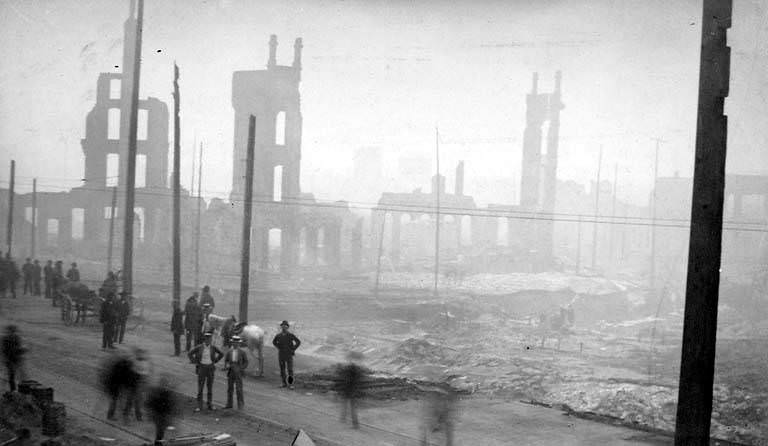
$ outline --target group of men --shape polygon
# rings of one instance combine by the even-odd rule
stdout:
[[[52,298],[56,289],[67,281],[80,282],[80,274],[76,263],[72,263],[70,268],[65,274],[63,268],[63,261],[59,260],[54,263],[53,260],[48,260],[45,266],[41,267],[39,259],[27,258],[20,270],[9,252],[4,257],[0,257],[0,297],[6,297],[10,294],[12,298],[17,298],[17,284],[19,279],[23,279],[23,295],[41,296],[44,290],[46,298]]]
[[[215,307],[215,301],[210,292],[210,287],[206,284],[202,289],[202,295],[195,291],[192,296],[187,299],[184,310],[175,307],[172,320],[172,326],[171,328],[174,335],[175,356],[180,355],[180,337],[185,334],[186,342],[185,352],[189,352],[190,348],[203,342],[203,333],[211,331],[208,318]]]
[[[102,349],[115,349],[114,343],[123,343],[127,320],[131,312],[131,306],[128,297],[125,292],[116,293],[110,290],[109,292],[105,292],[105,298],[101,305],[100,312],[100,321],[103,327],[102,340]]]

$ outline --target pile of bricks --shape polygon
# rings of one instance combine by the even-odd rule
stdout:
[[[65,407],[62,403],[54,402],[49,402],[43,406],[42,429],[42,434],[46,436],[53,437],[64,434],[66,423],[66,412]]]

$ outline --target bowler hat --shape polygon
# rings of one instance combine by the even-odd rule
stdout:
[[[287,322],[289,321],[283,320],[280,325],[281,327],[283,326],[288,327],[291,325]]]

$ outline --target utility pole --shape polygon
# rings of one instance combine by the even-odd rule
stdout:
[[[15,160],[11,160],[10,171],[9,199],[8,206],[7,232],[6,236],[7,254],[12,255],[13,231],[13,224],[15,185]]]
[[[379,237],[378,249],[377,262],[377,270],[375,282],[375,297],[378,298],[379,292],[381,269],[381,262],[383,251],[383,247],[384,235],[386,219],[386,212],[384,212],[382,218],[381,227]]]
[[[172,239],[173,245],[173,302],[177,304],[180,302],[181,294],[181,267],[180,209],[180,132],[180,94],[178,81],[179,79],[179,67],[174,62],[174,79],[173,83],[174,89],[173,95],[174,99],[174,131],[173,180],[173,235]]]
[[[202,202],[201,189],[202,167],[203,145],[201,140],[199,154],[198,171],[197,182],[198,180],[197,191],[197,205],[196,224],[195,247],[195,290],[199,289],[199,255],[200,249],[201,227],[201,206]]]
[[[440,235],[440,193],[441,183],[440,179],[439,146],[439,131],[437,127],[435,129],[436,155],[436,182],[435,186],[436,204],[435,236],[435,254],[434,277],[434,294],[436,298],[439,294],[438,290],[439,272]]]
[[[132,293],[133,247],[133,231],[135,207],[135,185],[137,140],[138,104],[142,39],[144,0],[138,0],[138,7],[132,84],[131,88],[128,143],[128,152],[126,174],[126,197],[124,223],[123,268],[123,292],[130,297]]]
[[[30,242],[30,257],[34,259],[36,254],[36,241],[37,219],[37,178],[33,178],[32,205],[31,227]]]
[[[652,215],[651,218],[652,222],[651,229],[651,242],[650,265],[650,285],[651,289],[655,289],[656,249],[656,223],[657,201],[658,173],[658,163],[660,144],[665,141],[660,138],[651,138],[656,142],[655,149],[654,176],[651,211]]]
[[[611,223],[609,235],[609,259],[612,265],[615,258],[614,253],[614,244],[616,221],[616,206],[617,184],[618,165],[617,162],[614,166],[614,172],[613,185],[612,198],[611,219]]]
[[[715,359],[722,239],[722,231],[727,135],[727,117],[723,115],[725,98],[729,90],[730,49],[727,45],[727,29],[731,27],[732,0],[703,0],[702,39],[700,61],[698,112],[686,292],[679,388],[676,420],[675,445],[708,445],[710,437]]]
[[[596,261],[598,241],[598,219],[600,195],[600,189],[602,157],[602,146],[600,146],[597,174],[595,192],[595,205],[594,209],[595,219],[593,227],[593,231],[591,268],[594,270],[596,267]]]
[[[241,266],[241,277],[239,311],[239,321],[248,321],[248,307],[250,260],[251,228],[252,216],[253,192],[254,161],[255,143],[255,123],[256,119],[254,115],[250,115],[249,120],[249,132],[248,132],[245,187],[243,228],[242,237]]]
[[[110,218],[109,237],[107,255],[107,271],[108,273],[112,271],[112,266],[114,238],[114,231],[116,215],[117,203],[117,193],[118,189],[116,185],[113,190],[110,212]]]
[[[577,238],[576,261],[576,274],[578,275],[581,270],[581,256],[582,234],[582,216],[578,214],[577,231]]]

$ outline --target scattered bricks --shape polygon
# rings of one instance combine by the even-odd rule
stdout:
[[[42,434],[46,436],[53,437],[61,435],[65,432],[66,416],[65,406],[61,403],[55,402],[51,402],[43,406],[42,429]]]

